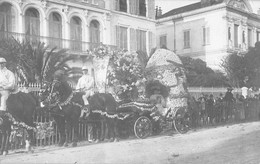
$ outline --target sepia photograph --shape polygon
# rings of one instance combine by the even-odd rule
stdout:
[[[0,0],[0,164],[260,164],[260,0]]]

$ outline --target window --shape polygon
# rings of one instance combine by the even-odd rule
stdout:
[[[14,31],[14,27],[15,23],[14,24],[15,19],[14,12],[11,4],[7,3],[2,3],[0,6],[0,31],[14,32],[12,31]]]
[[[146,52],[147,48],[146,47],[146,31],[138,30],[136,30],[137,40],[137,50],[140,50]]]
[[[256,35],[256,40],[258,43],[259,39],[259,34],[260,32],[258,30],[256,33],[257,37]]]
[[[127,28],[125,27],[117,26],[116,32],[117,34],[117,44],[118,48],[126,50],[128,50],[128,41],[127,32]]]
[[[100,25],[98,21],[96,20],[92,20],[90,23],[90,42],[93,43],[99,43],[100,41]]]
[[[242,34],[242,43],[245,43],[245,31],[243,31]]]
[[[50,14],[49,19],[50,20],[49,23],[49,35],[51,38],[49,44],[54,46],[58,46],[56,47],[61,48],[61,39],[59,38],[62,38],[62,26],[61,17],[58,13],[54,12]]]
[[[146,17],[147,15],[147,9],[146,0],[129,0],[129,10],[130,14],[132,14]]]
[[[203,27],[203,45],[207,45],[210,44],[210,28],[208,27]]]
[[[160,48],[167,48],[167,35],[162,35],[164,36],[160,36]]]
[[[34,43],[38,41],[39,41],[40,37],[39,39],[40,31],[40,23],[39,12],[34,8],[30,8],[26,10],[25,15],[25,27],[26,39],[32,43]]]
[[[127,12],[127,0],[119,0],[119,11],[126,12]]]
[[[40,24],[39,13],[36,9],[32,8],[29,8],[25,13],[25,31],[27,35],[40,35]]]
[[[252,30],[250,29],[248,29],[248,46],[252,46]]]
[[[234,27],[234,46],[237,47],[238,47],[238,27],[240,26],[235,24]]]
[[[139,0],[139,14],[140,16],[144,16],[145,18],[146,14],[146,5],[145,0]]]
[[[80,18],[75,16],[73,17],[72,18],[70,22],[70,37],[72,41],[71,42],[71,47],[69,47],[73,50],[82,50],[82,44],[81,46],[82,36],[82,23]]]
[[[184,48],[190,48],[190,30],[186,30],[188,31],[184,31]]]
[[[228,40],[231,40],[231,27],[228,27]]]

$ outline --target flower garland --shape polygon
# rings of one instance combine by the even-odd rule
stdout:
[[[9,113],[5,113],[5,116],[7,116],[9,120],[10,121],[15,125],[19,127],[20,127],[24,128],[28,130],[32,130],[36,131],[36,129],[37,128],[33,127],[27,125],[23,122],[16,121],[14,117]]]
[[[93,51],[89,51],[90,56],[94,58],[99,58],[103,59],[104,57],[111,56],[112,52],[113,51],[110,51],[108,47],[102,44],[100,45],[92,50]]]
[[[139,94],[144,89],[140,89],[142,85],[146,82],[146,80],[144,76],[144,70],[143,70],[136,53],[125,52],[123,51],[118,51],[113,54],[110,60],[107,78],[108,78],[107,83],[108,86],[113,88],[114,91],[119,98],[120,99],[127,100],[134,100],[138,98],[138,97],[143,94]]]

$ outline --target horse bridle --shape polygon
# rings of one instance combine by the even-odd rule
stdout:
[[[48,87],[43,91],[39,91],[42,92],[47,92],[50,88],[50,92],[46,98],[47,99],[45,99],[42,101],[40,102],[46,102],[50,103],[48,105],[49,107],[53,107],[57,105],[59,102],[60,101],[56,101],[54,104],[50,104],[52,97],[57,97],[57,93],[53,93],[54,88],[55,84],[59,83],[57,82],[59,81],[55,80],[51,83],[47,82],[44,83],[47,83]]]

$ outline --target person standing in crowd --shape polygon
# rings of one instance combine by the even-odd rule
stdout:
[[[224,99],[225,105],[225,111],[226,109],[225,114],[225,121],[228,121],[229,117],[232,117],[233,111],[233,102],[235,102],[235,97],[234,99],[232,91],[233,89],[231,88],[227,88],[227,91],[225,95],[223,101]]]
[[[4,115],[7,109],[6,102],[10,94],[10,90],[13,90],[15,85],[15,77],[13,73],[9,70],[6,67],[6,59],[1,57],[0,60],[0,86],[1,102],[0,111],[0,115]]]
[[[224,119],[225,114],[224,112],[223,99],[223,95],[221,92],[219,96],[216,100],[216,118],[217,116],[216,120],[218,123],[222,122]]]
[[[209,124],[213,124],[213,120],[215,116],[213,115],[215,115],[214,112],[215,114],[214,109],[214,105],[215,101],[213,96],[212,93],[206,101],[207,105],[208,116],[209,120]]]

